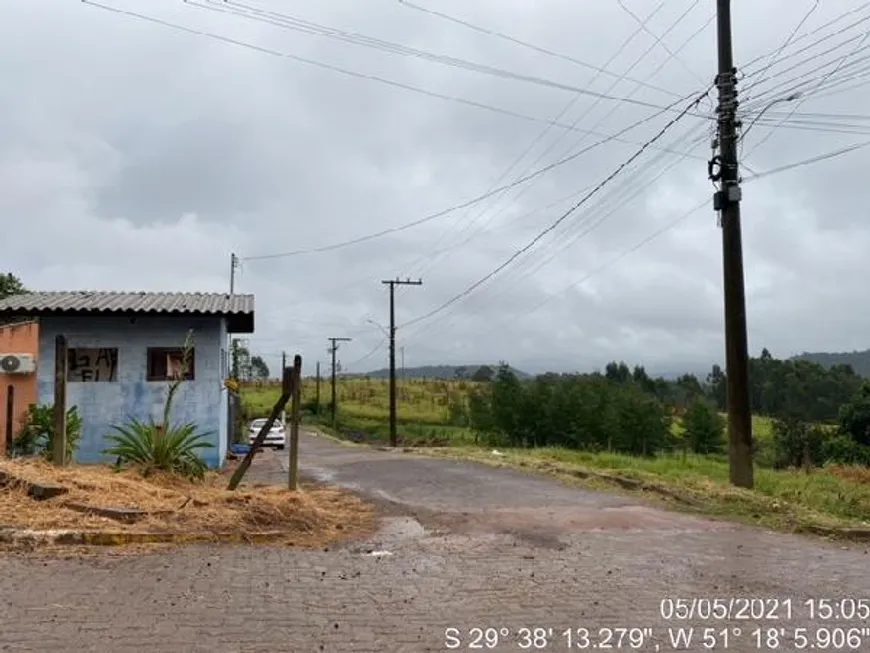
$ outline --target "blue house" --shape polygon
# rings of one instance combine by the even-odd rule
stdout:
[[[67,406],[77,406],[82,419],[82,436],[75,459],[81,463],[107,462],[105,436],[111,432],[111,426],[126,423],[131,418],[161,420],[168,388],[182,360],[183,347],[190,333],[189,369],[173,401],[172,422],[196,422],[201,432],[206,432],[213,447],[201,450],[201,456],[212,469],[222,466],[232,434],[228,411],[228,391],[224,384],[229,374],[228,334],[254,333],[254,299],[252,295],[189,293],[37,292],[0,299],[0,319],[24,315],[39,320],[39,352],[36,363],[39,404],[54,404],[55,344],[57,334],[65,336],[68,349]]]

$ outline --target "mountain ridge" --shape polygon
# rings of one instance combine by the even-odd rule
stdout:
[[[791,360],[803,360],[816,363],[827,369],[835,365],[851,365],[857,375],[866,378],[870,378],[870,349],[861,351],[856,350],[851,352],[806,352],[792,357]]]
[[[495,372],[498,368],[498,364],[488,364],[461,365],[428,365],[404,368],[404,370],[397,368],[397,377],[421,379],[429,379],[452,380],[462,378],[471,378],[480,367],[487,366]],[[389,368],[384,368],[363,373],[345,375],[352,377],[389,378]],[[510,369],[521,379],[532,378],[532,375],[512,367]],[[457,374],[464,370],[464,374]]]

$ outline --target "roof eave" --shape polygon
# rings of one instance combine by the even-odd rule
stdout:
[[[48,317],[56,318],[61,317],[144,317],[181,319],[182,318],[201,318],[225,319],[227,323],[227,329],[229,333],[244,334],[254,333],[254,316],[253,312],[241,313],[158,311],[116,311],[82,310],[33,309],[27,310],[0,309],[0,318],[26,317],[30,319]]]

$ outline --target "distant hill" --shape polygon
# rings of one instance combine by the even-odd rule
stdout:
[[[851,365],[857,375],[870,379],[870,350],[864,351],[859,351],[839,353],[804,353],[793,357],[793,360],[805,360],[816,363],[826,368],[841,364]]]
[[[483,365],[445,365],[410,367],[404,369],[404,378],[418,378],[452,380],[462,377],[469,378]],[[346,376],[380,378],[389,378],[389,369],[385,368],[361,374],[350,374]],[[532,378],[527,373],[511,368],[515,375],[521,379]],[[498,368],[498,364],[488,364],[494,371]],[[403,371],[397,367],[397,376],[401,377]]]

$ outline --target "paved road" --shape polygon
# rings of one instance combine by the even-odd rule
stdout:
[[[660,617],[661,600],[684,597],[793,599],[792,621],[730,620],[744,634],[730,639],[730,651],[797,650],[785,641],[777,648],[752,642],[750,631],[758,624],[791,629],[810,625],[803,617],[803,600],[828,597],[868,597],[870,562],[865,547],[839,547],[795,536],[773,534],[649,508],[627,499],[568,488],[548,480],[500,469],[347,446],[307,435],[300,446],[305,475],[345,485],[379,501],[394,518],[390,530],[372,542],[326,551],[300,551],[275,548],[196,547],[150,555],[100,555],[68,559],[15,555],[0,557],[0,650],[21,651],[336,651],[443,651],[446,628],[457,628],[464,641],[452,650],[472,650],[468,634],[471,628],[554,628],[554,635],[542,651],[568,651],[560,631],[586,626],[595,638],[598,628],[651,628],[652,636],[644,651],[703,650],[698,629],[691,647],[678,649],[669,642],[667,627],[714,627],[718,633],[725,622],[695,618],[667,623]],[[506,641],[485,651],[521,651],[519,643]],[[282,476],[274,458],[271,473],[266,457],[258,474]],[[389,549],[390,556],[370,556],[372,549]],[[832,624],[841,628],[867,624],[855,621]],[[870,650],[870,633],[858,650]]]

